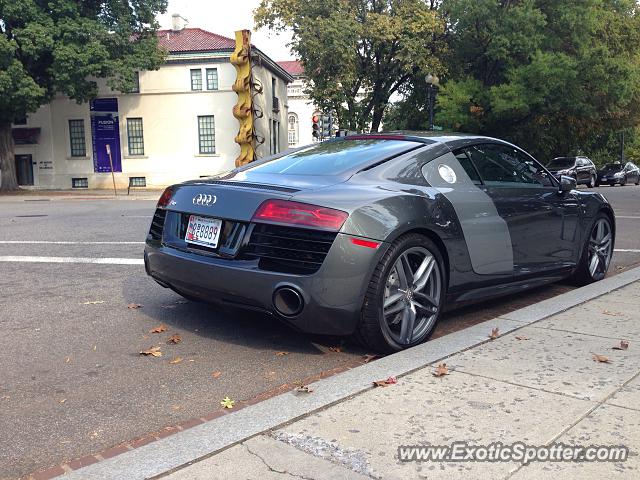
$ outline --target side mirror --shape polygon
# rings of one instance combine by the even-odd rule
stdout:
[[[573,177],[562,175],[560,178],[559,192],[561,193],[568,192],[575,189],[577,185],[576,181]]]

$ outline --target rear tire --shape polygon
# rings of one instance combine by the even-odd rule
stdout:
[[[626,177],[623,177],[620,181],[620,186],[625,186],[627,182]]]
[[[354,334],[357,341],[366,347],[379,352],[388,353],[396,352],[419,344],[427,340],[433,332],[442,311],[446,290],[447,276],[442,255],[438,247],[427,237],[417,234],[408,234],[397,239],[385,253],[374,271],[369,283],[362,307],[361,318]]]
[[[610,218],[605,213],[599,213],[595,218],[589,230],[589,234],[586,240],[579,263],[571,279],[573,283],[579,286],[586,285],[601,280],[605,277],[608,270],[613,252],[613,242],[614,238],[612,226]]]

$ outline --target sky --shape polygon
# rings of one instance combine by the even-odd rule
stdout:
[[[235,38],[234,31],[247,28],[252,30],[252,43],[275,61],[289,60],[294,58],[286,45],[291,40],[290,35],[286,34],[277,35],[267,30],[254,31],[252,11],[259,5],[260,0],[169,0],[167,13],[158,17],[162,29],[171,28],[171,15],[177,13],[188,20],[188,27],[198,27],[231,38]]]

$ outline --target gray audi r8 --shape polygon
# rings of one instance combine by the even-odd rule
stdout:
[[[168,187],[160,198],[147,239],[144,257],[146,272],[160,284],[188,298],[255,309],[276,316],[304,332],[354,336],[373,350],[391,352],[415,345],[429,338],[445,306],[508,294],[570,277],[581,285],[602,279],[608,270],[615,239],[615,218],[612,208],[601,194],[575,190],[575,178],[556,178],[524,150],[506,142],[488,137],[423,133],[353,135],[316,144],[251,163],[227,174],[191,181]]]

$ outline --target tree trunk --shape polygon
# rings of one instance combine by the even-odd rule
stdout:
[[[386,105],[383,103],[374,106],[371,127],[371,133],[377,133],[379,129],[380,125],[382,121]]]
[[[0,170],[1,174],[0,191],[12,191],[18,189],[15,164],[14,147],[12,132],[11,123],[0,123]]]

